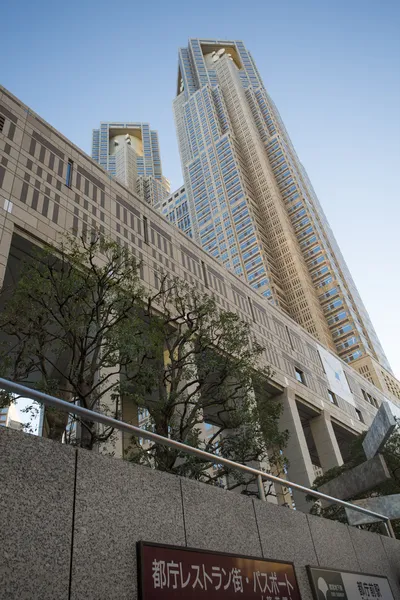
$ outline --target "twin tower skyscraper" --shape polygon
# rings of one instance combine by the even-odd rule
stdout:
[[[266,90],[251,54],[241,41],[190,39],[187,47],[179,49],[177,93],[173,105],[183,173],[184,185],[170,195],[169,181],[162,174],[158,135],[146,123],[104,122],[93,133],[92,157],[112,175],[160,211],[225,266],[289,316],[326,346],[375,384],[390,368],[377,336],[318,200],[275,106]]]

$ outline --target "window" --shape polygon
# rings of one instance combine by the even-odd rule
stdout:
[[[149,244],[148,231],[148,224],[147,217],[143,216],[143,220],[144,236],[144,240],[146,244]]]
[[[305,381],[305,377],[303,371],[300,369],[296,367],[295,368],[295,375],[296,379],[298,382],[303,384],[306,385]]]
[[[5,121],[5,120],[4,116],[0,115],[0,132],[2,132],[4,127]]]
[[[357,418],[360,422],[364,423],[364,419],[362,414],[360,410],[359,409],[355,409],[356,414]]]
[[[337,406],[338,406],[338,403],[336,397],[334,393],[328,389],[328,396],[331,403]]]
[[[73,164],[73,161],[70,159],[69,158],[67,166],[66,181],[66,186],[71,188],[72,184]]]

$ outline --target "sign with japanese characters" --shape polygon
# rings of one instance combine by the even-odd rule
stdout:
[[[312,588],[315,600],[395,600],[388,581],[386,577],[361,573],[323,569],[311,567],[307,567]]]
[[[169,546],[140,542],[138,546],[140,600],[147,600],[212,600],[216,599],[225,600],[237,599],[248,600],[301,600],[293,564],[289,563],[227,554],[209,552],[181,547]]]

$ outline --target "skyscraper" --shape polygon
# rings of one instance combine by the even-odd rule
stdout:
[[[170,189],[168,180],[162,174],[160,152],[157,132],[151,129],[148,123],[102,122],[99,129],[94,129],[92,137],[92,158],[98,162],[104,169],[151,205],[161,202],[169,193]]]
[[[188,47],[179,49],[178,85],[174,109],[185,186],[189,201],[194,236],[208,252],[290,316],[324,344],[354,366],[356,361],[369,369],[366,358],[390,370],[388,362],[318,200],[275,106],[264,86],[252,56],[241,41],[190,39]]]
[[[181,187],[171,194],[160,203],[155,204],[154,207],[158,210],[172,223],[187,235],[192,238],[193,236],[193,230],[187,195],[184,187]]]

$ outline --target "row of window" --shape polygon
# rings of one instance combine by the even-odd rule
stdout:
[[[303,371],[299,368],[295,366],[295,377],[298,382],[304,385],[307,385],[305,375]],[[332,391],[328,389],[327,391],[330,402],[338,407],[338,401],[336,395]],[[356,408],[355,410],[357,418],[361,422],[365,422],[361,411]],[[363,390],[362,391],[365,398],[366,395],[372,398],[370,403],[378,408],[378,402]],[[376,404],[373,403],[372,400],[374,400]]]

